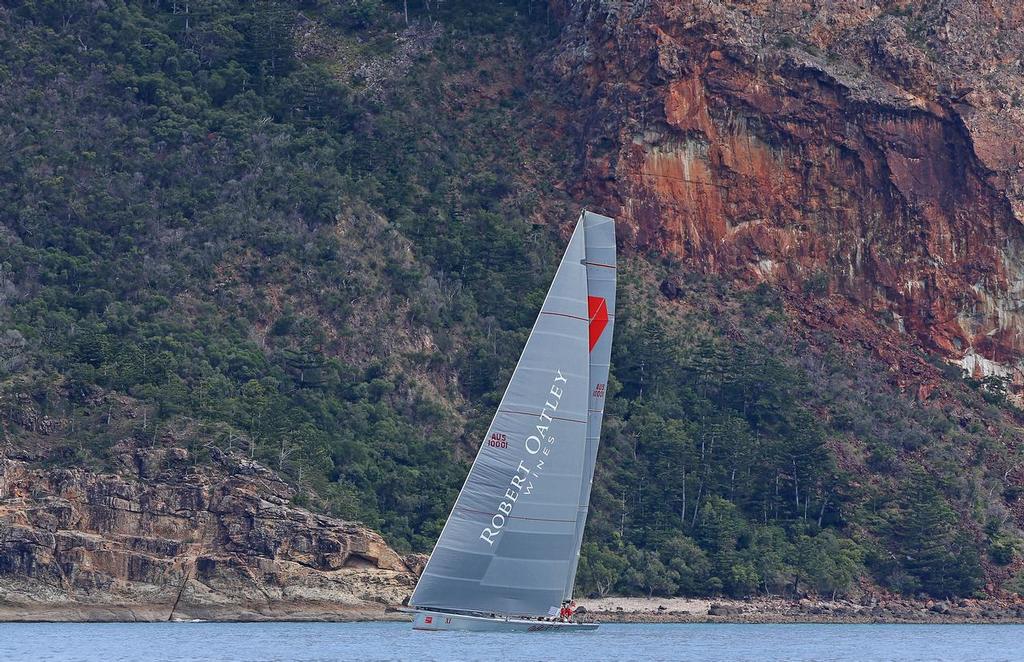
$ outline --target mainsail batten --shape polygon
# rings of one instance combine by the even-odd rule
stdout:
[[[551,613],[572,589],[586,507],[595,456],[592,350],[595,346],[595,318],[603,329],[596,335],[598,348],[609,342],[614,295],[604,296],[596,318],[588,283],[591,257],[607,261],[606,251],[591,256],[586,233],[590,215],[584,214],[577,224],[512,377],[467,478],[409,603],[420,608],[491,612],[518,615],[543,615]],[[614,260],[614,233],[610,258]]]

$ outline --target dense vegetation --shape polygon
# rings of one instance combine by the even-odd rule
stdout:
[[[960,427],[941,407],[911,403],[878,376],[882,368],[868,357],[850,357],[845,348],[822,336],[816,345],[791,337],[776,295],[767,288],[717,299],[714,286],[701,282],[688,293],[696,308],[676,330],[659,318],[632,319],[630,311],[645,310],[635,299],[621,309],[625,321],[614,360],[619,384],[607,432],[595,500],[598,505],[581,578],[597,592],[629,590],[656,593],[798,594],[808,590],[826,595],[847,593],[865,573],[897,590],[911,594],[966,595],[981,587],[983,546],[1008,544],[1008,515],[1000,500],[986,503],[975,490],[993,482],[987,466],[1004,467],[1012,458],[978,426]],[[993,420],[1001,418],[998,409],[966,391],[962,396]],[[973,521],[990,522],[989,539],[979,539]],[[972,470],[977,484],[957,478]],[[957,521],[957,510],[978,520]]]
[[[521,347],[578,206],[554,185],[572,171],[574,147],[552,127],[558,96],[530,64],[558,33],[542,3],[413,2],[406,28],[405,4],[365,0],[281,2],[28,0],[0,7],[0,137],[6,154],[0,165],[0,391],[5,441],[53,463],[102,468],[115,441],[186,444],[201,461],[211,446],[241,449],[278,470],[300,488],[297,500],[375,526],[399,549],[429,552]],[[1016,463],[1006,411],[992,390],[973,390],[949,375],[956,406],[916,401],[899,392],[864,350],[794,335],[777,291],[735,289],[725,282],[691,275],[678,306],[660,303],[655,283],[679,266],[635,258],[625,264],[608,419],[579,583],[582,591],[658,594],[848,593],[864,578],[904,592],[964,596],[980,588],[984,571],[1001,581],[1020,565],[1020,539],[1005,503],[1019,496],[1001,480]],[[41,416],[62,423],[42,434]]]

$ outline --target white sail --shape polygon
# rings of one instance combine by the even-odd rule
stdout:
[[[578,222],[516,368],[455,505],[409,603],[420,608],[536,616],[552,614],[572,589],[597,446],[593,413],[591,365],[591,319],[588,296],[588,263],[586,229],[591,215],[584,215]],[[597,347],[610,346],[610,327],[601,332]],[[611,302],[613,306],[614,273],[611,269]],[[603,375],[606,380],[608,358],[604,359]],[[607,243],[603,238],[595,246],[595,250]],[[610,260],[614,262],[614,235]]]

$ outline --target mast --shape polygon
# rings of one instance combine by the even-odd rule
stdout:
[[[585,234],[585,261],[588,289],[589,343],[589,399],[585,459],[577,512],[575,554],[569,571],[565,599],[570,600],[572,596],[588,511],[605,405],[615,316],[615,301],[617,277],[617,265],[614,220],[608,217],[585,211],[580,215]]]

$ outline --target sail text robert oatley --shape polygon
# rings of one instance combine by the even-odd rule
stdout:
[[[522,496],[531,494],[533,487],[531,479],[539,476],[544,466],[544,457],[548,456],[556,440],[554,435],[548,433],[552,419],[552,413],[557,411],[559,403],[565,392],[568,380],[559,369],[557,369],[535,428],[535,434],[528,435],[523,441],[523,448],[527,455],[520,460],[515,473],[510,480],[510,485],[491,520],[489,526],[484,527],[480,535],[480,539],[492,545],[505,526],[518,499]],[[500,435],[503,442],[505,435]]]

